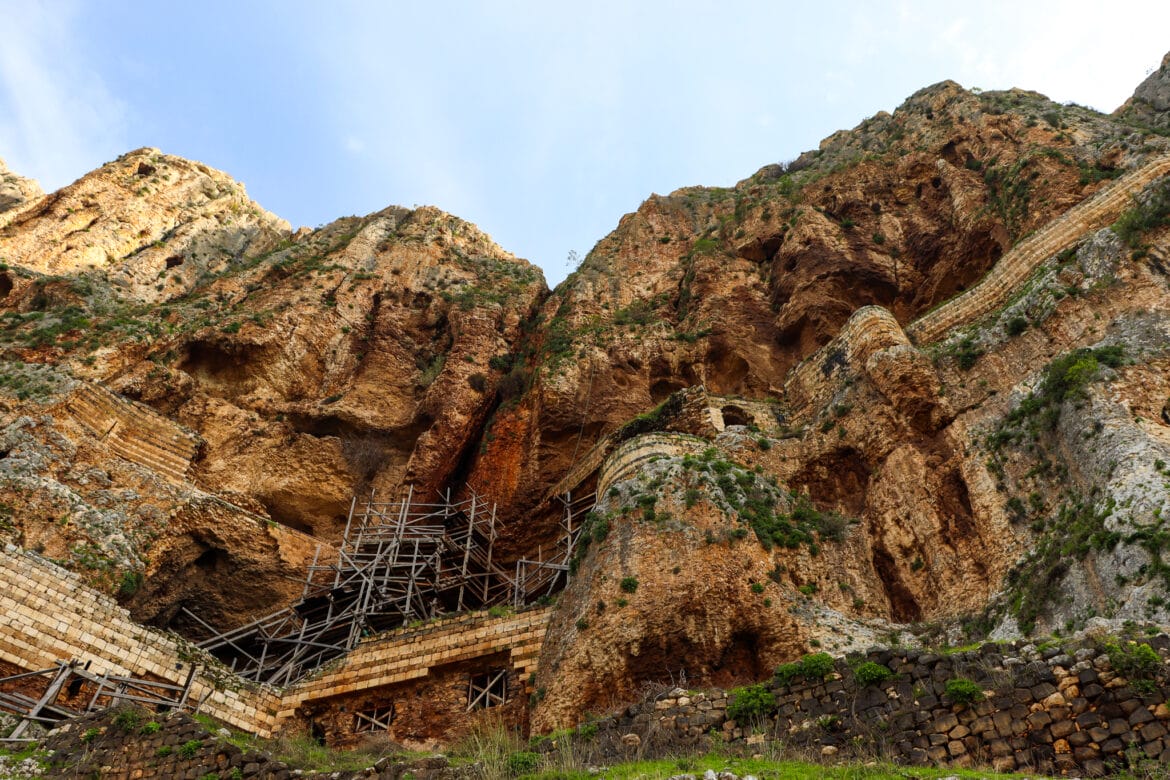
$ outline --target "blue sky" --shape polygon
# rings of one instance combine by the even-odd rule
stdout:
[[[694,184],[729,186],[767,163],[791,159],[837,129],[851,127],[879,110],[892,110],[911,92],[945,78],[986,89],[1020,86],[1108,111],[1120,104],[1170,48],[1170,3],[1163,2],[859,2],[518,2],[329,2],[271,1],[130,2],[126,0],[0,0],[0,154],[12,169],[55,189],[133,147],[152,146],[223,169],[246,185],[252,197],[293,224],[313,226],[392,205],[432,204],[479,225],[505,248],[542,266],[551,285],[565,277],[569,250],[584,254],[647,196]]]

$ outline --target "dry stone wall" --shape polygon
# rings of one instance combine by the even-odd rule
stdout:
[[[175,481],[183,482],[200,445],[199,437],[142,404],[138,404],[97,385],[86,383],[79,386],[65,404],[71,415],[98,438],[106,443],[115,454]]]
[[[865,306],[854,312],[836,337],[793,369],[785,383],[785,396],[791,407],[804,412],[814,412],[824,406],[839,387],[839,371],[863,371],[869,357],[880,350],[909,344],[909,340],[892,314],[880,306]]]
[[[295,717],[298,707],[314,701],[359,693],[375,688],[397,685],[427,676],[433,667],[467,661],[502,652],[507,652],[511,669],[525,679],[536,670],[537,658],[552,611],[552,607],[538,607],[495,618],[487,613],[467,614],[419,627],[401,629],[367,640],[341,659],[338,665],[330,667],[286,690],[278,717],[282,720]]]
[[[452,768],[442,756],[405,761],[386,758],[375,761],[371,755],[371,767],[356,771],[308,771],[294,768],[264,751],[242,748],[207,729],[186,714],[176,713],[152,721],[149,713],[126,709],[91,715],[69,722],[50,734],[42,745],[54,754],[42,777],[59,778],[99,777],[111,780],[201,780],[208,777],[245,780],[288,780],[293,777],[324,778],[343,780],[358,778],[433,780],[480,777],[480,766]]]
[[[710,442],[694,435],[678,433],[649,433],[630,439],[618,447],[606,461],[599,474],[597,490],[598,495],[603,495],[611,485],[629,478],[637,472],[651,459],[666,456],[697,455],[710,446]]]
[[[1093,648],[1037,650],[1034,646],[988,644],[975,651],[944,655],[918,651],[874,650],[856,661],[884,665],[894,676],[880,685],[859,685],[849,663],[840,658],[828,679],[769,685],[775,703],[766,716],[747,724],[728,718],[728,706],[735,698],[724,691],[691,692],[676,688],[597,724],[603,739],[634,733],[643,750],[654,752],[684,745],[699,746],[716,734],[724,741],[763,745],[767,740],[810,749],[824,756],[881,755],[902,763],[926,765],[991,766],[1000,771],[1020,770],[1098,776],[1144,763],[1170,767],[1170,663],[1170,637],[1163,635],[1148,641],[1161,652],[1161,664],[1153,679],[1133,683],[1114,669],[1108,655]],[[958,705],[947,696],[947,682],[962,677],[976,682],[980,700]]]

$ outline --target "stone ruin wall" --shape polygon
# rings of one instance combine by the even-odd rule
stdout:
[[[675,433],[648,433],[633,438],[618,446],[605,462],[598,475],[597,494],[602,496],[612,485],[632,477],[651,459],[666,456],[698,455],[711,445],[710,441],[691,434]]]
[[[452,738],[459,736],[471,720],[467,714],[468,676],[506,670],[507,704],[497,709],[511,725],[527,726],[527,697],[532,691],[528,681],[535,670],[553,607],[536,607],[498,617],[485,613],[466,614],[392,632],[364,641],[335,665],[286,690],[278,716],[282,724],[296,719],[319,727],[330,744],[345,746],[356,742],[354,712],[394,709],[390,737],[407,744],[423,745],[433,743],[437,734]]]
[[[1034,646],[985,644],[980,650],[944,655],[919,651],[872,650],[861,660],[883,665],[895,675],[883,684],[859,685],[845,659],[838,659],[829,679],[767,685],[776,703],[770,714],[754,723],[737,723],[726,715],[731,698],[726,691],[669,691],[596,723],[601,741],[616,744],[636,733],[641,751],[656,752],[703,747],[712,740],[762,747],[765,742],[780,742],[793,750],[828,757],[866,759],[876,755],[899,763],[929,766],[990,766],[999,771],[1029,771],[1097,777],[1142,764],[1170,767],[1170,662],[1170,638],[1164,634],[1148,641],[1161,652],[1160,685],[1134,686],[1112,668],[1107,655],[1091,648],[1037,650]],[[955,704],[946,697],[946,682],[961,676],[977,682],[983,698],[968,704]]]
[[[271,735],[279,698],[274,690],[245,683],[196,649],[174,636],[135,623],[126,611],[111,598],[84,585],[78,575],[36,555],[7,544],[0,558],[0,660],[26,671],[51,668],[59,661],[77,660],[91,663],[91,672],[140,677],[147,676],[182,686],[192,662],[204,667],[193,681],[190,698],[194,702],[204,701],[202,710],[236,727],[264,735]]]
[[[425,679],[435,670],[450,669],[456,664],[475,665],[477,659],[499,660],[509,671],[509,691],[518,700],[528,693],[527,678],[534,670],[552,608],[540,607],[497,617],[484,613],[467,614],[419,627],[403,629],[369,638],[334,665],[283,691],[241,680],[208,655],[178,637],[137,624],[113,599],[84,585],[78,575],[36,555],[10,545],[0,554],[0,670],[4,674],[51,668],[59,661],[90,662],[92,672],[149,678],[182,685],[193,662],[201,667],[192,684],[190,702],[203,702],[200,710],[237,728],[267,737],[316,710],[329,709],[322,701],[344,702],[348,697],[361,696]]]
[[[1154,158],[1142,167],[1129,172],[1020,242],[1005,254],[977,285],[909,325],[906,330],[916,344],[924,345],[942,338],[950,329],[976,321],[1005,304],[1034,271],[1047,259],[1076,243],[1081,237],[1113,223],[1132,202],[1132,196],[1151,182],[1170,171],[1170,156],[1160,156]]]
[[[785,396],[791,409],[802,415],[813,414],[827,404],[840,386],[840,374],[844,371],[863,371],[869,357],[880,350],[909,344],[909,340],[892,314],[879,306],[865,306],[854,312],[836,337],[793,369],[785,382]]]

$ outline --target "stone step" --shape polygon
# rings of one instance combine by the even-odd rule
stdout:
[[[85,384],[66,402],[66,407],[78,422],[90,430],[118,456],[154,471],[172,480],[183,481],[200,444],[198,438],[164,416],[145,406],[124,398],[98,385]]]

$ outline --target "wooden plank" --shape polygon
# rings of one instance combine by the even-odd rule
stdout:
[[[9,736],[13,738],[18,738],[26,731],[28,727],[44,708],[55,700],[65,683],[72,674],[73,668],[71,664],[60,663],[57,674],[50,683],[45,693],[33,706],[25,717],[13,730]]]

